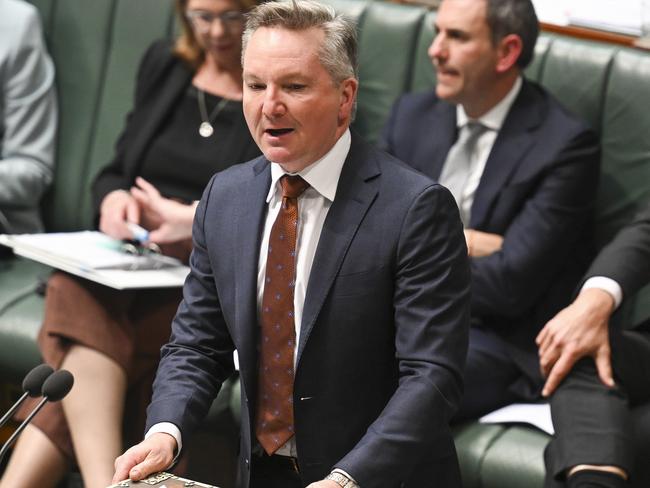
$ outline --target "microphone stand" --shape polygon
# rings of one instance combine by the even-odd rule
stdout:
[[[11,446],[15,441],[18,436],[27,425],[32,419],[48,401],[48,397],[44,397],[37,406],[29,415],[20,425],[11,436],[5,443],[0,451],[0,463],[1,463],[6,453]]]
[[[29,395],[26,391],[20,398],[6,413],[0,420],[0,427],[4,426],[7,422],[14,414],[20,406]],[[1,455],[0,458],[1,460]]]

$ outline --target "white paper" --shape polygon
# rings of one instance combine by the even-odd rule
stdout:
[[[556,0],[533,0],[534,7],[539,20],[541,22],[564,26],[569,23],[568,16],[568,11],[567,7],[571,2],[560,1]]]
[[[641,33],[642,17],[641,0],[573,0],[567,3],[567,11],[570,24],[591,28],[621,33],[633,36],[639,36]]]
[[[13,248],[15,254],[117,289],[141,288],[181,287],[189,271],[188,267],[181,264],[163,269],[145,270],[106,269],[131,265],[144,258],[127,254],[120,250],[121,241],[113,239],[99,232],[84,231],[80,232],[9,235],[0,235],[0,243]]]
[[[516,403],[504,407],[487,414],[479,419],[479,423],[523,423],[531,425],[551,435],[554,434],[554,429],[551,416],[550,405],[547,403],[528,404],[524,403]]]

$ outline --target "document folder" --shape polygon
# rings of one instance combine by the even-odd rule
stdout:
[[[189,271],[188,267],[178,260],[152,252],[110,237],[100,232],[89,231],[79,232],[11,235],[0,234],[0,244],[12,248],[15,254],[99,283],[116,289],[178,287],[182,286]]]

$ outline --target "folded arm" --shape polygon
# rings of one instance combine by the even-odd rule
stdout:
[[[562,152],[556,156],[552,166],[547,168],[519,213],[505,231],[501,249],[489,255],[472,259],[472,311],[477,315],[504,315],[519,316],[531,307],[548,288],[566,262],[571,250],[579,241],[588,224],[595,201],[598,173],[598,149],[595,138],[591,133],[584,132],[574,138]]]

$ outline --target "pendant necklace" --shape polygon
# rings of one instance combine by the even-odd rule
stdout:
[[[207,138],[211,136],[214,132],[213,123],[218,115],[224,108],[227,104],[229,100],[226,98],[222,98],[215,107],[210,115],[207,114],[207,108],[205,100],[205,92],[201,89],[197,87],[198,96],[197,98],[202,122],[199,127],[199,133],[202,137]]]

